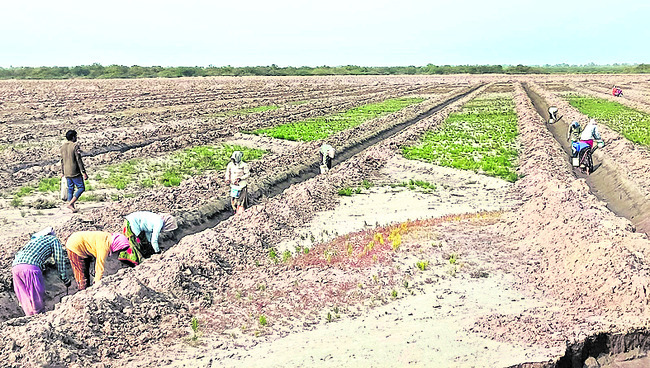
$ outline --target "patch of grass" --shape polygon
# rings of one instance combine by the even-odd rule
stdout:
[[[60,190],[61,182],[61,178],[57,177],[52,177],[54,178],[41,178],[38,184],[38,191],[41,192],[57,192]]]
[[[571,105],[590,118],[594,118],[601,123],[616,131],[632,142],[648,146],[650,146],[650,114],[625,106],[620,103],[594,97],[581,96],[570,94],[565,97]]]
[[[267,317],[264,315],[260,315],[259,318],[259,324],[262,326],[266,326],[268,324]]]
[[[29,186],[23,186],[25,187],[21,187],[15,194],[15,197],[22,197],[27,196],[33,193],[35,189],[33,187]]]
[[[278,256],[275,250],[275,248],[270,248],[269,251],[269,257],[273,263],[277,264],[279,261]]]
[[[453,253],[449,255],[449,263],[453,265],[457,263],[458,258],[459,256],[457,255],[459,254]]]
[[[213,114],[208,114],[203,116],[210,118],[228,117],[235,116],[243,116],[261,112],[275,110],[280,108],[276,105],[263,105],[261,106],[253,107],[221,112]]]
[[[425,101],[421,98],[397,98],[358,107],[336,114],[308,119],[303,121],[285,124],[271,128],[255,130],[252,134],[264,135],[276,138],[285,139],[295,141],[312,141],[326,138],[335,133],[355,127],[369,120],[377,118],[398,111],[407,106]]]
[[[10,201],[10,205],[13,207],[18,207],[23,205],[23,201],[21,197],[14,196],[12,200]]]
[[[417,268],[421,270],[421,271],[425,271],[427,268],[429,264],[429,262],[424,260],[420,261],[419,260],[416,264]]]
[[[488,94],[468,102],[460,111],[451,114],[437,131],[428,131],[422,138],[419,144],[402,148],[402,152],[405,158],[426,161],[437,165],[475,171],[500,178],[512,182],[516,181],[517,177],[515,170],[517,155],[516,139],[517,133],[517,117],[514,107],[514,103],[510,95],[498,94]]]
[[[126,162],[107,166],[108,176],[96,175],[99,182],[113,188],[123,190],[131,186],[142,188],[151,188],[157,184],[168,187],[177,186],[184,180],[192,176],[200,175],[208,171],[219,171],[225,169],[234,151],[243,151],[243,161],[249,162],[258,159],[264,155],[267,151],[236,145],[230,145],[225,144],[214,146],[198,146],[185,149],[163,158],[145,160],[135,159]]]
[[[282,257],[282,261],[285,262],[292,258],[292,254],[291,251],[287,250],[286,249],[283,253]]]
[[[297,101],[293,101],[287,103],[290,105],[302,105],[310,102],[308,101],[310,100],[301,100]]]
[[[372,182],[365,179],[362,182],[361,186],[367,190],[374,186],[374,184]]]
[[[345,187],[338,190],[338,194],[341,196],[351,196],[353,192],[353,189],[349,187]]]

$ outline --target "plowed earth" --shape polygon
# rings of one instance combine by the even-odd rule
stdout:
[[[567,345],[599,331],[620,332],[648,326],[649,242],[647,235],[635,232],[629,221],[613,214],[569,165],[567,156],[533,107],[519,82],[526,82],[569,117],[583,119],[555,94],[594,81],[605,85],[612,82],[609,76],[567,77],[456,76],[399,78],[278,78],[115,81],[0,82],[2,134],[9,147],[2,150],[7,190],[57,171],[55,161],[62,131],[77,126],[87,151],[133,146],[153,139],[164,148],[148,144],[132,149],[89,155],[88,167],[205,143],[236,142],[270,150],[270,154],[251,164],[255,187],[290,176],[316,161],[319,142],[288,144],[236,132],[334,112],[381,99],[411,95],[425,96],[427,101],[328,138],[337,149],[357,144],[366,136],[409,119],[469,88],[489,83],[401,132],[340,163],[329,173],[295,184],[277,196],[260,199],[242,215],[229,218],[191,235],[180,232],[165,243],[165,251],[134,268],[120,269],[118,264],[99,284],[70,296],[52,295],[50,312],[32,317],[20,317],[12,298],[10,268],[12,258],[32,230],[25,227],[4,235],[0,261],[4,294],[0,338],[0,360],[3,366],[273,366],[401,366],[408,364],[439,366],[507,366],[531,361],[553,367]],[[415,142],[426,130],[435,129],[447,115],[477,95],[492,92],[513,92],[519,123],[519,180],[513,184],[475,174],[403,160],[398,147]],[[80,215],[53,214],[62,241],[73,231],[97,228],[116,232],[124,215],[142,209],[175,213],[184,230],[207,225],[227,191],[215,178],[223,173],[208,173],[171,188],[156,188],[95,208],[82,204]],[[612,131],[602,132],[609,144],[601,153],[620,163],[619,174],[646,189],[650,173],[625,164],[650,165],[647,148],[635,147]],[[282,105],[280,109],[239,117],[201,119],[206,114],[268,104]],[[437,190],[427,193],[389,187],[406,179],[435,181]],[[615,83],[644,94],[650,85],[642,76],[625,76]],[[337,195],[339,188],[359,186],[365,178],[376,185],[348,198]],[[400,232],[401,243],[396,251],[388,240],[390,232]],[[50,291],[55,289],[54,272],[47,272]],[[199,322],[196,336],[190,327],[193,316]],[[36,219],[33,228],[52,222]],[[287,102],[305,100],[310,103],[291,105]],[[429,261],[422,271],[415,263]],[[283,259],[282,249],[294,251]],[[378,245],[367,251],[370,240]],[[277,259],[268,255],[277,248]]]

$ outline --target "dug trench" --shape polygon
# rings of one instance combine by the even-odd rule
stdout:
[[[195,210],[188,211],[177,215],[178,229],[171,233],[161,233],[161,247],[163,251],[167,250],[177,244],[184,237],[195,234],[215,226],[233,215],[229,198],[220,198],[209,202]],[[338,165],[348,160],[355,155],[376,144],[392,137],[420,121],[429,117],[461,99],[479,90],[485,84],[477,84],[455,94],[412,118],[378,131],[357,141],[350,141],[338,149],[332,165]],[[295,184],[303,182],[315,177],[320,173],[320,166],[316,158],[310,166],[306,164],[291,168],[270,178],[262,180],[257,187],[251,186],[250,199],[253,204],[276,196]],[[74,282],[70,288],[65,288],[61,283],[54,267],[50,264],[44,273],[46,294],[46,310],[52,310],[56,304],[60,302],[64,296],[74,293],[76,286]],[[6,288],[0,295],[0,322],[22,316],[22,310],[17,306],[12,288]],[[125,266],[113,257],[109,257],[106,265],[104,276],[112,275]]]
[[[597,367],[644,367],[650,365],[650,359],[647,354],[650,349],[650,331],[646,328],[632,328],[625,332],[610,333],[605,331],[587,337],[580,341],[568,344],[564,355],[560,358],[545,362],[531,362],[514,365],[511,367],[524,368],[557,368],[590,366]],[[650,235],[650,208],[643,195],[633,183],[617,174],[618,170],[612,162],[600,155],[594,157],[601,162],[596,162],[594,172],[590,175],[583,174],[577,170],[573,170],[575,177],[585,179],[592,193],[601,200],[607,203],[607,207],[617,215],[628,219],[634,224],[636,231]],[[561,145],[566,154],[566,164],[570,165],[569,157],[570,147],[566,139],[568,125],[561,120],[554,124],[547,124],[547,128]],[[523,82],[523,87],[538,114],[547,122],[549,118],[547,101]]]
[[[646,201],[644,194],[639,190],[635,184],[622,175],[618,174],[619,170],[614,162],[596,152],[594,154],[595,161],[593,174],[586,175],[577,169],[573,169],[576,177],[585,179],[593,194],[606,203],[608,208],[619,216],[629,219],[635,227],[636,231],[650,235],[650,203]],[[567,164],[570,164],[570,155],[571,147],[567,139],[568,122],[561,120],[553,124],[546,125],[567,154],[566,159]],[[545,121],[549,121],[548,106],[547,102],[527,85],[523,84],[525,90],[532,102],[536,110]],[[607,145],[603,149],[607,149]]]

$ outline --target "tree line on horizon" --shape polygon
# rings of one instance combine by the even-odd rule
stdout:
[[[351,65],[334,67],[326,66],[310,67],[306,66],[298,67],[280,67],[274,64],[270,66],[256,66],[236,67],[228,66],[188,67],[132,66],[114,65],[104,66],[98,63],[71,67],[18,67],[0,68],[0,79],[99,79],[120,78],[124,79],[137,78],[168,78],[191,77],[228,76],[313,76],[336,75],[433,75],[456,74],[551,74],[555,73],[584,74],[601,73],[605,74],[650,73],[650,64],[639,64],[633,65],[627,64],[597,65],[592,63],[585,65],[571,65],[565,64],[534,66],[517,65],[513,66],[491,65],[445,65],[441,66],[430,64],[422,66],[368,67]]]

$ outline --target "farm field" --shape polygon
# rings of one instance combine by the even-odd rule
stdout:
[[[457,75],[453,76],[200,78],[127,80],[0,81],[0,231],[0,361],[2,366],[206,367],[235,366],[344,366],[555,367],[570,361],[581,368],[587,360],[613,367],[624,359],[643,365],[648,344],[650,263],[650,158],[647,115],[650,111],[650,77],[642,75]],[[102,282],[83,291],[65,290],[52,266],[45,271],[48,313],[25,318],[13,294],[10,263],[33,232],[51,225],[64,243],[73,231],[88,230],[119,232],[125,215],[140,210],[173,213],[180,228],[162,239],[163,252],[130,269],[111,258]],[[77,214],[65,211],[58,196],[60,146],[68,129],[77,129],[89,177]],[[591,116],[597,119],[606,146],[595,153],[596,171],[588,177],[571,167],[564,133],[573,119],[585,125]],[[242,215],[232,216],[223,171],[233,150],[242,150],[251,168],[250,186],[252,205]],[[318,175],[319,147],[325,142],[337,149],[332,171]],[[563,120],[549,126],[546,108],[557,105]],[[624,98],[611,97],[612,85],[623,87]],[[601,344],[589,345],[600,333]]]

